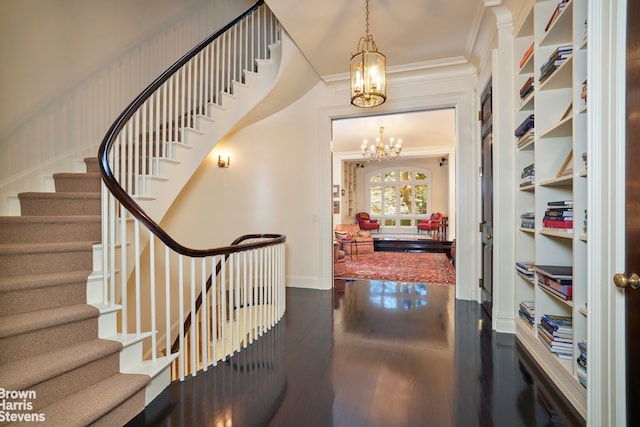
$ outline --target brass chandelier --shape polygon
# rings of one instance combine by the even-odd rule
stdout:
[[[383,139],[384,127],[380,127],[379,131],[380,135],[376,140],[376,143],[369,146],[366,138],[361,146],[363,158],[368,162],[371,161],[395,160],[399,158],[402,150],[402,140],[400,139],[394,144],[394,138],[390,138],[389,143],[385,144]]]
[[[383,104],[386,100],[386,57],[381,53],[378,50],[372,35],[369,32],[369,0],[366,0],[365,31],[365,36],[360,38],[357,47],[357,53],[353,54],[350,61],[351,102],[354,106],[366,108],[374,107]]]

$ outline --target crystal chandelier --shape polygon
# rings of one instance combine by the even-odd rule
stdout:
[[[350,61],[351,102],[354,106],[366,108],[378,106],[385,102],[386,98],[386,57],[378,51],[372,35],[369,34],[369,0],[366,0],[365,30],[365,36],[360,38],[357,47],[357,53],[353,54]]]
[[[378,161],[389,160],[394,160],[399,159],[402,148],[402,141],[400,138],[394,146],[394,138],[390,138],[389,143],[385,144],[383,139],[384,127],[380,127],[379,132],[380,136],[376,138],[376,144],[371,144],[369,147],[366,138],[361,146],[363,158],[367,160],[367,162],[374,160]]]

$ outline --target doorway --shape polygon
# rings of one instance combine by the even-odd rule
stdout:
[[[436,210],[448,214],[450,235],[454,238],[455,212],[455,170],[454,166],[456,137],[456,111],[452,108],[335,119],[332,120],[332,166],[333,224],[344,223],[355,223],[355,213],[361,211],[372,213],[371,198],[367,190],[369,186],[365,179],[375,170],[396,169],[430,169],[433,180],[429,183],[432,196],[430,210]],[[385,203],[384,206],[395,206],[398,212],[379,212],[380,221],[388,220],[383,224],[382,233],[407,234],[417,234],[417,208],[411,203],[419,203],[418,196],[403,204]],[[402,150],[398,159],[378,161],[363,158],[362,145],[366,139],[368,147],[377,141],[379,127],[384,127],[384,143],[388,144],[387,137],[402,141]],[[425,212],[423,216],[426,220],[432,212]],[[395,221],[387,219],[395,217]]]
[[[480,225],[481,239],[481,274],[479,286],[481,290],[481,305],[490,319],[492,318],[493,282],[493,167],[493,149],[492,144],[493,140],[492,127],[492,84],[491,79],[483,91],[481,98],[481,171],[481,221]]]

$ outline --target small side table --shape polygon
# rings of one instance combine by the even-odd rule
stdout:
[[[348,240],[341,240],[342,248],[346,253],[346,249],[345,248],[348,244],[349,248],[350,259],[353,260],[354,249],[355,247],[356,258],[358,255],[358,243],[356,240],[350,239]]]

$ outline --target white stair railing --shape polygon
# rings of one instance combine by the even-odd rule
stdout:
[[[165,72],[132,102],[112,126],[100,147],[99,161],[103,179],[102,215],[103,269],[103,302],[105,306],[121,305],[117,330],[123,337],[140,336],[152,331],[150,341],[145,344],[145,357],[153,363],[163,357],[176,358],[175,372],[181,380],[238,351],[281,319],[285,310],[284,287],[285,236],[273,234],[243,236],[227,247],[194,250],[183,246],[166,233],[139,205],[137,201],[151,198],[151,178],[172,179],[163,175],[162,162],[174,160],[175,146],[187,143],[184,130],[196,127],[196,116],[209,116],[212,109],[220,105],[225,94],[233,95],[234,82],[244,82],[245,72],[256,72],[256,61],[268,58],[270,46],[278,42],[281,28],[273,15],[261,0],[239,18],[200,44]],[[184,325],[187,318],[192,319],[186,331]],[[171,343],[178,336],[176,346]]]

